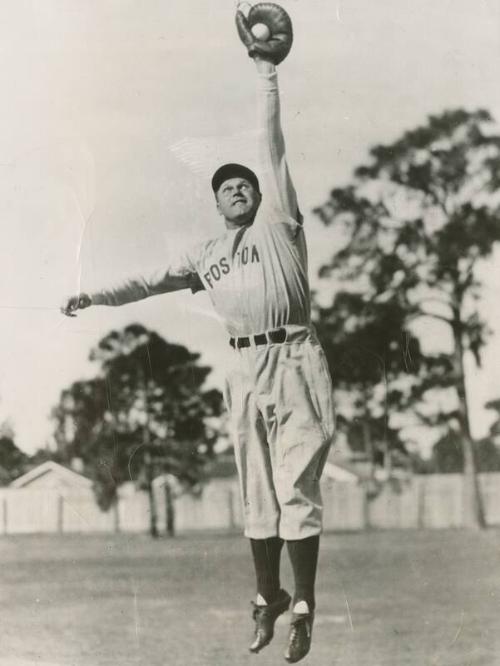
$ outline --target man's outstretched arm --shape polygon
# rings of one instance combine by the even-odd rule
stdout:
[[[100,290],[90,294],[83,292],[66,298],[61,306],[61,312],[67,316],[76,316],[75,312],[80,309],[84,309],[94,305],[118,306],[142,300],[151,296],[172,292],[184,289],[190,289],[194,293],[204,287],[195,272],[174,272],[164,269],[153,272],[147,276],[143,275],[128,279],[109,288]]]
[[[239,36],[249,55],[254,60],[258,74],[258,116],[257,120],[258,142],[259,175],[262,179],[264,199],[263,204],[282,211],[288,216],[300,222],[302,218],[298,209],[296,193],[288,169],[285,152],[285,143],[281,126],[280,111],[280,103],[276,65],[286,58],[292,45],[293,37],[293,30],[290,18],[284,9],[274,3],[260,3],[243,12],[239,8],[236,14],[236,25]],[[268,35],[258,39],[252,31],[254,26],[258,23],[267,27]]]
[[[300,222],[302,217],[299,212],[296,193],[290,175],[286,158],[285,142],[281,125],[278,77],[275,64],[256,55],[254,59],[258,74],[258,145],[260,168],[260,172],[263,182],[264,195],[273,207],[281,209],[288,215]]]

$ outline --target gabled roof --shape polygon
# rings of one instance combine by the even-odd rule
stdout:
[[[342,481],[360,481],[369,477],[369,475],[366,464],[361,464],[351,459],[345,457],[345,455],[335,447],[332,447],[329,454],[325,465],[324,474],[332,479]]]
[[[364,475],[357,469],[347,464],[343,463],[327,461],[324,468],[324,475],[331,479],[339,481],[352,481],[357,482],[364,478]]]
[[[9,486],[13,488],[21,488],[29,485],[47,475],[52,474],[57,476],[68,486],[83,488],[90,488],[92,484],[91,480],[53,461],[46,461],[13,481]]]

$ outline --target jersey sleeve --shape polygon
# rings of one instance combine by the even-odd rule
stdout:
[[[259,175],[262,179],[263,201],[264,206],[280,210],[301,224],[302,218],[298,206],[296,193],[290,175],[285,152],[285,143],[281,125],[280,110],[280,102],[277,71],[274,66],[269,72],[258,72],[258,147]]]
[[[179,261],[168,266],[145,272],[117,283],[109,288],[100,290],[90,295],[93,305],[118,306],[145,299],[151,296],[172,292],[184,289],[191,289],[192,293],[202,290],[204,287],[188,255],[184,255]]]

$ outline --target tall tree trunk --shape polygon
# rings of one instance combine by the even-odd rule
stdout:
[[[370,396],[370,391],[366,387],[363,391],[364,411],[362,418],[362,437],[365,454],[369,462],[369,477],[371,484],[374,480],[375,476],[375,453],[371,430],[370,427],[370,415],[368,407],[368,403]]]
[[[369,462],[369,477],[364,483],[364,505],[363,509],[364,515],[364,525],[365,529],[371,529],[371,514],[370,505],[373,498],[376,494],[375,489],[376,484],[375,479],[375,454],[371,430],[370,429],[368,404],[369,396],[369,392],[366,388],[363,392],[365,409],[362,418],[362,435],[365,454]]]
[[[172,491],[169,478],[165,477],[164,492],[165,490],[165,515],[166,535],[169,537],[175,537],[175,510]]]
[[[393,464],[390,444],[388,439],[385,437],[383,444],[383,460],[385,475],[385,479],[389,480],[392,476],[392,470]]]
[[[461,430],[464,462],[463,483],[463,501],[464,523],[465,527],[481,528],[485,526],[484,510],[477,472],[474,444],[471,434],[465,381],[464,350],[462,335],[462,328],[459,309],[454,314],[455,323],[453,327],[454,345],[454,351],[453,360],[455,372],[459,415]]]
[[[146,417],[146,421],[144,425],[143,434],[145,448],[144,461],[146,484],[150,509],[150,534],[153,539],[159,537],[158,524],[158,514],[153,483],[155,472],[155,462],[153,459],[151,444],[151,434],[149,428],[149,402],[148,389],[146,377],[143,369],[141,369],[142,386],[144,393],[144,401]]]
[[[156,538],[158,537],[158,515],[154,490],[153,481],[154,474],[153,473],[153,465],[151,455],[148,451],[145,455],[144,463],[146,470],[146,484],[150,509],[150,533],[151,537]]]

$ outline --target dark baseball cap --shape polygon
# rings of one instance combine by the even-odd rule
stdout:
[[[260,187],[258,179],[255,173],[249,168],[237,163],[229,163],[223,165],[217,169],[212,178],[211,185],[215,194],[226,180],[233,178],[243,178],[249,181],[258,192],[260,192]]]

